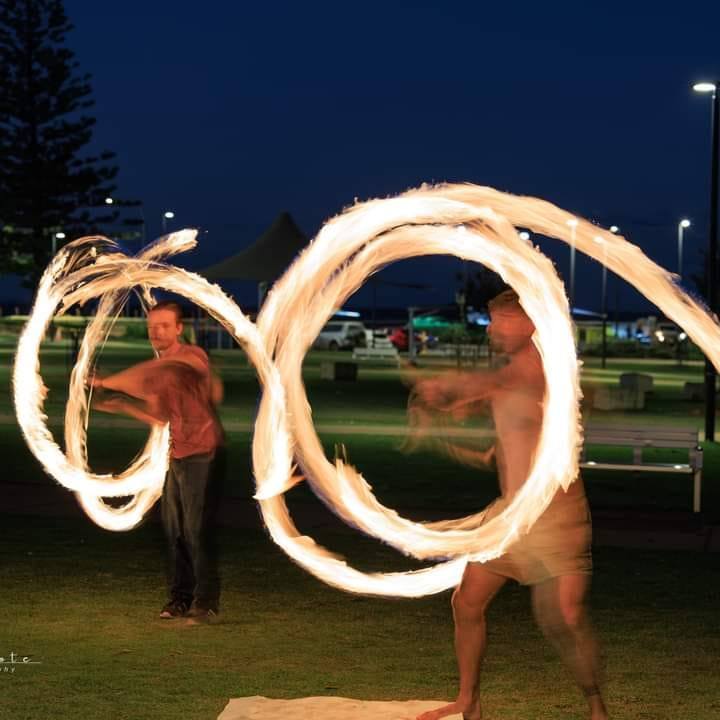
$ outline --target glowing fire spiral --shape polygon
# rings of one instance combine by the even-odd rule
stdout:
[[[109,331],[114,317],[121,308],[124,291],[140,286],[151,304],[148,288],[156,287],[187,296],[219,320],[245,349],[254,365],[269,398],[274,398],[265,441],[272,441],[278,449],[262,472],[271,478],[289,476],[290,441],[285,428],[284,395],[277,371],[267,356],[256,327],[222,291],[199,276],[160,262],[162,258],[194,247],[196,232],[186,230],[167,236],[134,259],[121,254],[115,244],[104,238],[84,238],[66,246],[55,257],[41,279],[32,313],[18,343],[13,376],[16,415],[29,447],[49,474],[68,489],[75,491],[84,510],[99,525],[111,530],[126,530],[135,526],[160,496],[168,463],[168,427],[152,430],[144,449],[130,467],[118,475],[98,475],[88,471],[85,428],[88,412],[88,395],[86,380],[97,346]],[[39,351],[41,342],[58,307],[61,313],[71,306],[102,296],[96,316],[88,326],[71,379],[65,422],[66,453],[62,452],[47,427],[43,408],[46,391],[40,374]],[[121,508],[104,503],[102,498],[130,498]]]
[[[118,476],[95,476],[87,470],[84,427],[87,416],[86,378],[94,351],[129,287],[161,287],[189,298],[215,316],[246,349],[264,388],[256,422],[253,455],[259,505],[271,536],[295,561],[326,582],[352,592],[412,597],[440,591],[458,583],[467,559],[483,561],[499,555],[542,514],[555,493],[575,480],[581,436],[579,417],[579,373],[568,306],[563,286],[549,259],[517,236],[516,226],[564,241],[609,267],[650,298],[698,344],[718,368],[720,361],[717,322],[674,283],[674,278],[628,242],[539,199],[518,197],[471,185],[449,185],[413,190],[399,197],[357,204],[326,224],[314,240],[272,289],[254,327],[223,292],[198,276],[162,263],[160,259],[194,245],[194,232],[176,233],[136,258],[127,258],[103,238],[78,241],[56,255],[42,280],[33,312],[19,343],[14,372],[15,399],[19,423],[34,454],[57,480],[80,495],[82,505],[96,522],[112,529],[132,528],[160,494],[167,462],[167,430],[151,433],[142,455]],[[543,428],[532,467],[524,486],[502,514],[483,525],[481,513],[461,520],[415,524],[380,504],[361,475],[351,466],[327,460],[314,429],[301,375],[303,357],[330,315],[374,272],[394,261],[427,254],[448,254],[481,263],[500,274],[517,292],[536,329],[535,338],[547,380]],[[297,531],[282,495],[296,481],[291,468],[294,452],[316,494],[346,522],[418,559],[450,558],[432,567],[408,573],[362,573]],[[71,398],[66,415],[66,456],[60,451],[46,427],[42,409],[44,391],[39,372],[38,347],[56,309],[102,295],[96,319],[89,326],[71,382]],[[109,507],[100,498],[130,496],[134,498],[120,509]]]
[[[676,285],[673,277],[624,239],[536,198],[523,198],[472,185],[448,185],[411,191],[397,198],[359,203],[326,224],[312,243],[274,287],[257,322],[280,371],[286,389],[297,458],[317,495],[343,520],[417,558],[444,556],[456,559],[419,572],[394,574],[363,574],[305,540],[301,542],[277,489],[258,475],[258,497],[274,496],[260,505],[272,536],[296,561],[328,583],[356,592],[417,597],[458,584],[466,559],[482,561],[500,555],[519,534],[528,530],[560,487],[567,487],[576,476],[580,441],[578,368],[567,303],[560,280],[548,259],[517,236],[516,225],[564,241],[606,265],[653,300],[672,319],[719,365],[718,325],[703,308]],[[410,522],[379,503],[360,474],[341,462],[328,463],[313,427],[310,408],[302,386],[301,369],[304,354],[334,310],[374,272],[392,261],[424,254],[451,254],[489,266],[517,291],[523,307],[536,326],[535,342],[540,353],[547,381],[542,434],[527,481],[502,514],[482,525],[482,514],[459,521],[422,524]],[[256,442],[252,451],[260,463],[269,449]],[[264,398],[257,425],[264,425]]]

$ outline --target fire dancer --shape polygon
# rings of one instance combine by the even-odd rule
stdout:
[[[480,671],[486,648],[486,608],[509,578],[531,587],[534,613],[539,626],[568,666],[587,701],[591,720],[606,720],[608,716],[600,690],[598,650],[585,602],[592,572],[590,516],[582,482],[578,478],[567,491],[559,490],[542,516],[503,556],[484,563],[470,561],[452,599],[455,624],[455,645],[460,677],[459,693],[455,702],[419,716],[418,720],[434,720],[461,712],[465,720],[479,720],[482,716],[480,692]],[[505,355],[506,363],[497,369],[483,372],[452,373],[415,382],[409,408],[416,423],[429,422],[431,412],[453,413],[457,417],[484,402],[488,403],[496,431],[495,454],[502,496],[489,507],[484,521],[496,516],[510,503],[527,478],[541,430],[545,383],[541,359],[532,339],[535,328],[512,290],[506,290],[489,303],[491,322],[489,329],[491,344]],[[424,430],[416,425],[414,433],[415,441]]]
[[[170,463],[162,494],[162,519],[169,546],[168,601],[159,613],[162,619],[189,617],[194,623],[212,620],[219,612],[220,586],[217,559],[214,518],[224,466],[223,432],[214,407],[221,400],[222,388],[218,379],[212,375],[207,356],[201,348],[179,342],[183,329],[181,307],[173,301],[162,301],[150,309],[147,320],[149,339],[159,357],[106,378],[93,377],[92,385],[103,392],[94,405],[105,412],[124,413],[148,423],[169,423],[171,440]],[[122,394],[108,397],[106,391],[114,391]]]

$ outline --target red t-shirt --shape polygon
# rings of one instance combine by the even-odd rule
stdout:
[[[163,354],[161,359],[175,361],[166,366],[159,381],[163,387],[158,389],[162,405],[169,418],[171,442],[171,457],[178,459],[193,455],[210,453],[223,443],[223,431],[213,405],[211,391],[212,384],[209,363],[206,353],[197,346],[181,344],[174,352]]]

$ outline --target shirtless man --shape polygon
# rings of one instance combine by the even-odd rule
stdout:
[[[455,645],[461,686],[455,702],[419,716],[418,720],[438,720],[448,715],[461,714],[465,720],[480,720],[482,716],[480,697],[480,672],[486,646],[486,611],[491,601],[509,578],[531,586],[534,614],[543,633],[553,644],[572,673],[587,701],[591,720],[607,720],[608,716],[600,691],[597,646],[585,604],[592,568],[590,552],[591,533],[589,512],[582,483],[579,478],[567,491],[559,490],[548,508],[527,534],[518,540],[505,555],[485,563],[469,562],[461,582],[451,598],[455,623]],[[534,326],[522,309],[514,292],[507,289],[490,303],[491,324],[489,330],[492,344],[506,354],[508,363],[499,369],[485,372],[457,373],[421,380],[415,386],[413,403],[422,408],[462,415],[463,408],[482,401],[489,403],[497,434],[495,453],[502,496],[490,506],[486,519],[494,517],[504,509],[527,478],[541,429],[545,381],[540,356],[532,340]]]
[[[224,469],[223,434],[214,406],[221,400],[222,387],[218,379],[212,376],[207,356],[201,348],[179,342],[183,327],[180,305],[171,301],[164,301],[156,304],[148,313],[148,335],[158,358],[138,364],[107,378],[93,377],[92,386],[102,391],[95,403],[95,408],[108,412],[128,414],[149,424],[169,424],[171,441],[170,464],[162,494],[162,519],[169,546],[168,600],[159,615],[164,619],[187,617],[196,623],[212,620],[219,611],[219,581],[214,533],[214,514],[218,497],[218,484]],[[106,391],[123,394],[108,397]]]

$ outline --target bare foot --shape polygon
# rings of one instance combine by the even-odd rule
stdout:
[[[599,694],[590,696],[589,700],[591,716],[590,714],[590,720],[608,720],[609,717],[605,706],[601,696]]]
[[[481,708],[479,700],[473,700],[467,701],[459,698],[455,702],[421,714],[415,720],[439,720],[447,716],[461,714],[464,720],[481,720],[482,716]]]

